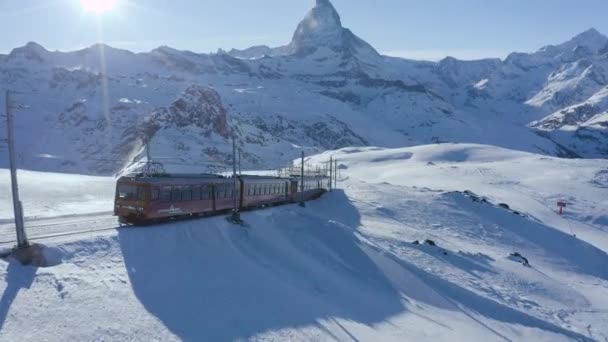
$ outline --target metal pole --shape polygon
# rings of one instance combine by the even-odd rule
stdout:
[[[241,161],[241,151],[239,148],[238,153],[238,164],[239,176],[242,176]]]
[[[237,165],[236,146],[234,133],[232,137],[233,147],[233,193],[232,191],[233,199],[233,206],[232,221],[235,223],[241,223],[238,205],[237,188]]]
[[[337,183],[338,177],[337,179],[338,165],[338,161],[337,159],[333,162],[335,162],[335,166],[334,175],[335,179],[334,180],[334,186],[337,190]]]
[[[329,165],[330,165],[329,170],[329,174],[330,182],[329,187],[330,193],[333,190],[332,185],[333,171],[332,173],[333,165],[333,156],[330,156],[330,161]]]
[[[301,156],[301,187],[300,185],[301,190],[300,199],[300,206],[305,206],[304,201],[304,158],[305,156],[304,151],[302,151]]]
[[[11,180],[12,193],[14,212],[15,223],[18,248],[24,248],[30,246],[25,232],[24,225],[22,206],[19,198],[17,176],[15,152],[13,125],[13,119],[10,106],[10,91],[6,90],[6,112],[7,120],[9,156]]]
[[[151,162],[151,156],[150,149],[149,144],[150,146],[149,138],[146,138],[146,143],[145,143],[147,163],[146,168],[145,176],[151,177],[151,167],[152,169]]]

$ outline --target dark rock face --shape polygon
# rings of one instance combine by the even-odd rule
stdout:
[[[223,105],[219,94],[211,88],[194,85],[187,88],[181,96],[168,107],[164,108],[160,108],[153,112],[151,116],[148,120],[148,125],[160,129],[164,127],[170,126],[181,127],[194,126],[203,130],[203,134],[209,135],[215,133],[225,138],[229,138],[230,132],[227,121],[227,112]]]
[[[585,104],[580,106],[573,108],[561,111],[562,117],[552,117],[548,119],[543,121],[539,126],[545,129],[550,130],[555,130],[567,125],[576,125],[579,123],[584,122],[588,120],[595,115],[599,113],[599,109],[592,105],[588,104]]]

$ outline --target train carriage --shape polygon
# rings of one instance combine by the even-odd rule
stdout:
[[[241,208],[252,208],[267,205],[273,205],[292,201],[290,185],[290,179],[282,178],[247,176],[242,176],[241,178],[243,194],[241,200]]]
[[[300,201],[302,197],[303,201],[308,201],[319,197],[329,189],[329,177],[304,177],[303,181],[299,178],[293,178],[292,185],[296,190],[294,192],[294,201]],[[303,182],[303,186],[301,185]]]
[[[305,177],[303,184],[301,178],[281,178],[262,176],[242,176],[238,178],[235,187],[233,178],[229,178],[218,175],[205,175],[163,175],[152,177],[145,177],[141,175],[122,177],[117,182],[114,213],[122,223],[137,224],[149,223],[171,218],[197,216],[219,213],[234,209],[235,203],[239,209],[247,209],[270,205],[274,205],[318,198],[329,188],[329,177]]]
[[[122,223],[142,223],[174,217],[200,215],[233,208],[233,196],[238,196],[238,190],[234,191],[233,180],[216,175],[167,175],[158,177],[147,177],[135,176],[121,177],[117,183],[115,206],[115,215],[119,217]]]

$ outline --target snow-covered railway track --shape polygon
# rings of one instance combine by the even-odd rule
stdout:
[[[76,216],[41,219],[33,221],[26,221],[25,227],[29,240],[34,241],[56,237],[83,234],[101,231],[113,230],[119,228],[119,225],[116,218],[106,213],[101,214],[96,214]],[[0,224],[0,248],[12,247],[16,243],[15,234],[15,228],[14,224]]]

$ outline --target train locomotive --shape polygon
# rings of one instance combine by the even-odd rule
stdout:
[[[306,201],[320,197],[324,193],[330,189],[330,178],[325,176],[306,177],[302,178],[296,177],[285,178],[262,176],[237,176],[236,186],[233,178],[212,174],[195,175],[181,174],[146,176],[139,174],[119,178],[116,187],[114,213],[122,224],[140,225],[159,222],[177,218],[205,216],[227,212],[234,209],[236,196],[236,203],[239,210],[244,210],[267,206],[298,202],[302,198]]]

